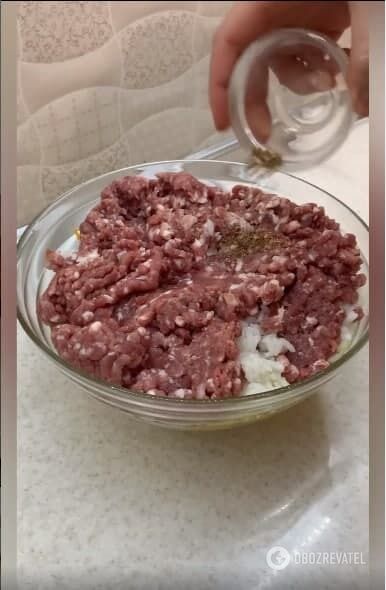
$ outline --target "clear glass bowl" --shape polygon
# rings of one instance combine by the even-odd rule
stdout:
[[[321,389],[338,374],[344,364],[355,356],[368,339],[368,313],[360,323],[348,348],[330,364],[329,368],[301,383],[245,397],[211,400],[183,400],[155,397],[112,386],[76,370],[58,356],[51,342],[49,330],[39,319],[37,313],[37,299],[47,285],[48,273],[44,268],[46,250],[62,247],[73,248],[76,243],[74,232],[91,208],[98,202],[101,191],[114,180],[125,175],[141,175],[152,177],[160,171],[186,171],[201,180],[228,190],[235,184],[256,185],[249,180],[246,164],[214,161],[185,161],[164,162],[134,166],[102,175],[71,190],[52,204],[35,219],[24,233],[18,244],[17,279],[17,301],[19,321],[28,335],[51,362],[75,384],[99,400],[126,412],[132,416],[167,428],[194,430],[229,428],[256,421],[288,408]],[[369,242],[368,227],[349,207],[319,188],[288,174],[275,173],[258,183],[263,190],[285,196],[298,203],[314,202],[325,208],[327,213],[341,224],[343,230],[356,235],[364,260],[363,272],[368,276],[368,258]],[[361,301],[367,313],[368,301],[368,285],[361,291]]]

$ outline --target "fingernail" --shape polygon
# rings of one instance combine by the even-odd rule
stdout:
[[[229,128],[229,124],[223,121],[215,121],[215,127],[218,132],[222,132],[227,130]]]

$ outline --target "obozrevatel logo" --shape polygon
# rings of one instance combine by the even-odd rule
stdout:
[[[267,563],[270,568],[274,570],[282,570],[286,568],[289,564],[291,559],[289,552],[284,548],[280,546],[275,546],[270,549],[267,553],[266,558]]]

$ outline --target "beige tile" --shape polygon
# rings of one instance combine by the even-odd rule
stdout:
[[[151,1],[141,2],[135,1],[131,2],[123,1],[113,1],[110,3],[111,7],[111,12],[114,29],[118,32],[135,21],[155,13],[170,11],[182,11],[197,12],[200,2],[194,1],[187,2],[179,1]]]
[[[195,15],[191,13],[174,11],[175,12],[160,13],[149,16],[141,21],[137,21],[121,32],[119,38],[123,56],[123,78],[122,85],[126,88],[136,89],[147,88],[153,88],[169,81],[187,71],[194,64],[193,45],[193,38],[195,22]]]
[[[208,57],[203,58],[200,62],[196,64],[194,72],[194,87],[193,104],[194,108],[203,109],[209,109],[209,74],[210,56],[206,56]]]
[[[41,160],[41,152],[39,139],[32,119],[30,118],[17,128],[17,159],[18,165],[39,165]]]
[[[119,86],[121,75],[121,68],[120,51],[116,40],[111,40],[101,48],[91,53],[64,62],[52,64],[41,64],[21,63],[21,82],[25,100],[30,112],[34,112],[58,98],[83,88],[102,86]]]
[[[45,207],[45,201],[41,189],[41,170],[40,166],[34,166],[29,165],[25,166],[17,166],[17,223],[18,227],[29,223],[36,214]]]
[[[83,182],[101,174],[127,166],[130,158],[129,147],[122,139],[99,153],[85,159],[81,160],[61,166],[42,166],[42,189],[45,201],[49,202],[56,198],[68,190]]]
[[[113,33],[109,13],[108,2],[100,1],[85,1],[81,2],[67,1],[42,1],[38,2],[20,2],[18,18],[22,40],[22,57],[23,61],[46,63],[59,62],[83,55],[100,47],[110,40]]]
[[[28,110],[25,104],[20,87],[19,83],[18,85],[17,90],[17,125],[20,125],[26,121],[28,117]]]
[[[147,89],[134,90],[126,89],[122,89],[120,93],[120,113],[122,129],[126,131],[139,122],[148,117],[168,109],[177,108],[191,108],[194,104],[194,94],[198,70],[203,69],[203,64],[200,62],[195,64],[180,76],[151,90]],[[206,79],[202,85],[207,87]]]
[[[210,55],[212,47],[213,36],[218,27],[221,22],[221,17],[209,18],[202,16],[197,16],[195,21],[194,40],[194,55],[196,60],[201,58],[206,55]]]
[[[26,121],[28,117],[28,110],[25,103],[23,95],[21,86],[20,73],[20,64],[19,57],[20,59],[21,42],[20,29],[17,25],[17,61],[16,65],[17,71],[17,90],[16,88],[17,96],[17,125],[19,125]]]
[[[217,143],[224,140],[225,136],[222,134],[218,132],[213,132],[209,135],[207,135],[203,141],[197,143],[197,148],[196,146],[197,151],[213,146]]]
[[[22,48],[22,39],[20,29],[20,24],[17,16],[16,25],[16,54],[17,60],[19,60],[21,56]]]
[[[345,31],[339,40],[339,45],[342,47],[346,48],[350,48],[351,46],[351,28]]]
[[[200,15],[211,17],[223,17],[226,13],[235,3],[230,1],[223,2],[209,1],[201,1],[197,3],[199,4],[198,9]]]
[[[120,132],[118,102],[118,89],[110,87],[87,88],[60,98],[37,112],[34,117],[42,146],[42,163],[49,165],[59,165],[88,157],[101,151],[108,147],[119,139]]]
[[[196,19],[196,23],[194,37],[194,51],[195,61],[198,62],[195,70],[194,81],[193,107],[197,109],[209,109],[209,72],[210,60],[213,38],[215,32],[221,21],[221,16],[210,17],[200,14]],[[205,2],[199,4],[206,4]]]
[[[194,122],[193,145],[193,149],[194,151],[198,150],[200,145],[209,138],[215,134],[215,129],[211,113],[208,109],[195,109],[193,112]]]
[[[173,159],[183,157],[192,151],[194,144],[194,127],[196,124],[195,115],[191,108],[174,108],[169,110],[159,113],[147,118],[139,123],[128,132],[125,136],[126,140],[131,148],[131,163],[139,163]]]

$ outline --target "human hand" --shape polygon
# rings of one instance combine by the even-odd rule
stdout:
[[[368,116],[368,39],[367,10],[365,2],[333,2],[262,1],[258,2],[237,2],[227,15],[216,33],[214,40],[210,72],[210,103],[217,130],[224,130],[230,125],[228,106],[228,88],[233,69],[239,57],[250,44],[263,35],[277,29],[294,27],[309,29],[322,33],[334,41],[338,40],[346,29],[351,25],[352,41],[348,79],[354,110],[361,116]],[[282,83],[299,94],[325,89],[334,85],[334,70],[321,78],[315,79],[314,72],[318,70],[318,62],[322,56],[307,54],[307,60],[311,68],[309,78],[299,75],[302,64],[292,55],[280,58],[280,62],[270,65]],[[249,110],[253,110],[253,119],[259,122],[258,134],[263,141],[269,134],[270,118],[266,100],[267,80],[262,72],[261,78],[253,81],[254,91],[249,100]],[[258,87],[260,95],[255,95]],[[325,62],[322,69],[326,70]]]

